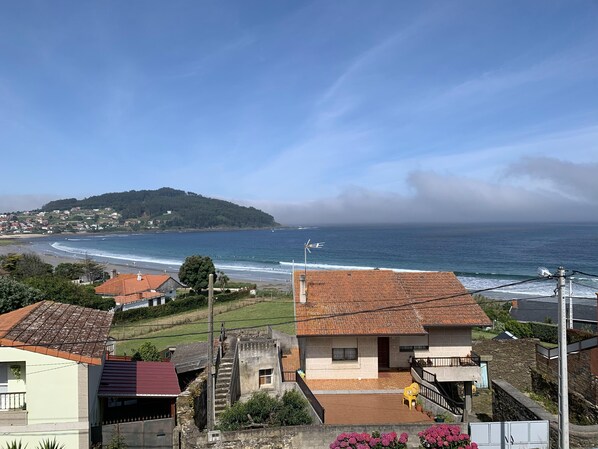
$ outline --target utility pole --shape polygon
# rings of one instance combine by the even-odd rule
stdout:
[[[568,328],[573,329],[574,325],[573,324],[573,302],[572,285],[572,281],[570,278],[569,283],[569,324]]]
[[[208,374],[207,385],[207,430],[210,431],[214,430],[215,415],[214,410],[215,388],[214,384],[213,347],[213,308],[213,274],[209,274],[208,297],[208,353],[207,370]]]
[[[559,360],[559,449],[569,449],[569,423],[568,386],[567,346],[566,306],[564,290],[565,286],[565,271],[563,267],[559,267],[557,277],[558,302],[559,306],[558,334]]]

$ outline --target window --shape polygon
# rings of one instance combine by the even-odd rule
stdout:
[[[357,348],[332,348],[332,361],[356,361],[358,358],[358,352]]]
[[[411,352],[415,350],[428,350],[430,346],[426,345],[412,345],[410,346],[400,346],[400,352]]]
[[[272,383],[272,369],[260,369],[259,372],[259,387],[269,385],[273,384]]]

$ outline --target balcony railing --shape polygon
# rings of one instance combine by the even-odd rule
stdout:
[[[26,410],[26,392],[16,392],[14,393],[0,393],[0,411],[13,410]]]
[[[480,357],[476,354],[471,354],[473,355],[459,357],[455,356],[451,357],[437,357],[417,358],[412,361],[415,365],[423,367],[452,367],[475,366],[480,366]]]

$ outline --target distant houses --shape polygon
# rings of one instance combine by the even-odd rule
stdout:
[[[176,297],[177,288],[183,287],[183,285],[167,274],[136,274],[129,273],[117,275],[95,288],[96,294],[109,298],[113,298],[118,308],[123,311],[137,308],[157,306],[163,304]]]

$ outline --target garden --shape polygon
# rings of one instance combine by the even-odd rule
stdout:
[[[382,433],[375,431],[371,434],[365,433],[342,433],[329,445],[330,449],[342,449],[346,448],[355,449],[381,449],[385,448],[396,449],[406,449],[409,437],[407,433],[398,434],[394,432],[386,433]],[[443,424],[439,425],[434,425],[417,434],[420,447],[426,449],[478,449],[477,444],[471,441],[469,435],[462,432],[460,426],[456,425]]]

